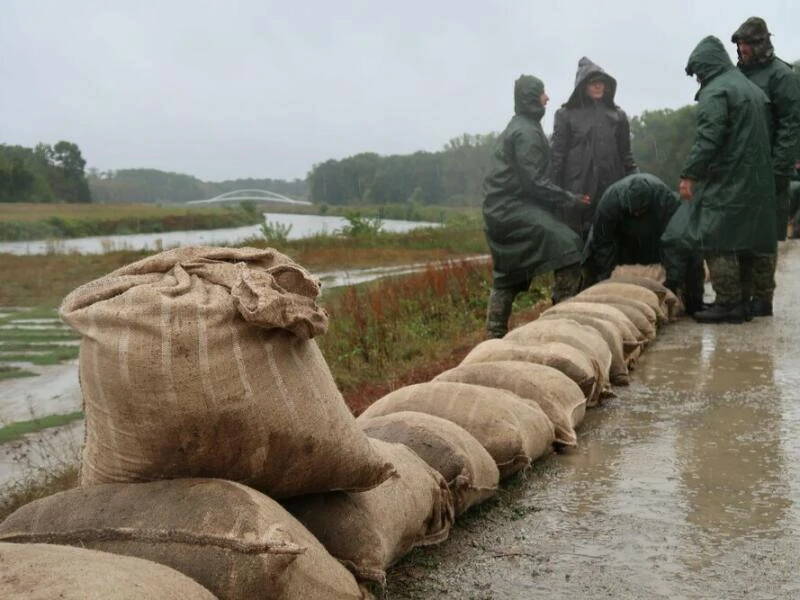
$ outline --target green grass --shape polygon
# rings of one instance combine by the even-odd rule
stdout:
[[[4,365],[0,362],[0,381],[18,378],[31,377],[39,376],[38,374],[21,368],[16,366]]]
[[[40,366],[55,365],[78,357],[79,349],[77,345],[68,345],[63,343],[78,340],[79,336],[65,326],[30,327],[27,323],[19,322],[34,319],[47,319],[58,321],[58,315],[55,308],[38,307],[31,309],[6,309],[6,315],[0,318],[0,324],[9,328],[0,329],[0,380],[22,377],[36,376],[37,374],[11,363],[28,363]]]
[[[62,415],[51,415],[27,421],[13,423],[0,428],[0,443],[6,443],[20,438],[25,435],[41,431],[50,428],[62,426],[83,418],[85,414],[81,411]]]

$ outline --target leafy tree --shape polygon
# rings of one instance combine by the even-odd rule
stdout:
[[[687,156],[693,140],[696,123],[696,108],[692,104],[676,110],[666,109],[647,111],[631,119],[632,151],[641,170],[655,175],[662,179],[667,185],[677,187],[683,163]]]

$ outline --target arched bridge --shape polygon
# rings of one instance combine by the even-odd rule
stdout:
[[[311,202],[292,199],[277,193],[266,190],[252,189],[244,189],[227,192],[210,199],[188,201],[187,204],[206,204],[224,202],[255,201],[278,202],[301,205],[311,205]]]

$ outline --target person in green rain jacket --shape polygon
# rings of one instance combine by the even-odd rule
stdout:
[[[583,251],[585,272],[587,279],[584,283],[589,285],[609,277],[616,266],[622,264],[654,264],[660,262],[660,238],[673,214],[680,205],[680,198],[655,175],[640,173],[627,176],[611,185],[596,204],[589,237]]]
[[[578,292],[581,283],[580,268],[582,245],[580,237],[566,225],[565,219],[589,203],[588,197],[575,195],[558,187],[549,179],[550,153],[548,141],[540,124],[548,98],[542,80],[529,75],[522,75],[516,80],[514,88],[514,115],[498,139],[493,150],[490,167],[484,181],[484,198],[483,206],[484,230],[493,261],[493,282],[489,300],[487,327],[489,337],[502,337],[507,331],[514,298],[518,293],[528,290],[533,277],[550,272],[556,273],[552,297],[554,304]]]
[[[686,217],[680,215],[681,201],[677,194],[655,175],[640,173],[627,176],[609,187],[597,204],[591,229],[584,250],[584,286],[609,278],[616,265],[629,264],[663,264],[667,275],[665,285],[682,298],[686,313],[691,315],[702,309],[704,271],[702,256],[682,244],[686,227],[680,223]]]
[[[731,40],[737,45],[738,68],[767,95],[771,103],[771,117],[769,121],[772,145],[772,159],[776,198],[776,230],[778,242],[786,239],[789,210],[789,182],[794,173],[795,160],[798,155],[800,140],[800,78],[794,71],[792,66],[775,56],[766,22],[758,17],[749,17],[733,34]],[[755,316],[772,316],[772,299],[775,287],[776,255],[769,255],[769,263],[764,265],[764,270],[754,269],[754,286],[751,310]]]
[[[765,94],[733,65],[721,41],[709,35],[699,43],[689,57],[685,72],[699,81],[697,123],[694,141],[682,170],[679,192],[682,199],[692,200],[689,218],[688,235],[693,246],[704,253],[717,299],[713,306],[694,315],[699,322],[742,322],[749,311],[743,306],[752,290],[752,276],[755,258],[775,253],[777,245],[775,218],[775,193],[768,124],[769,102]]]

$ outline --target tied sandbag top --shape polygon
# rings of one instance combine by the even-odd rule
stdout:
[[[240,248],[189,246],[166,251],[122,267],[98,279],[77,288],[64,299],[59,312],[68,324],[82,333],[87,323],[81,317],[83,311],[92,305],[111,299],[139,286],[161,287],[166,295],[180,295],[188,286],[191,278],[198,278],[209,284],[221,286],[229,291],[240,314],[246,322],[264,328],[282,328],[288,330],[301,339],[309,339],[327,332],[328,314],[314,301],[320,292],[320,284],[304,268],[274,249]]]

